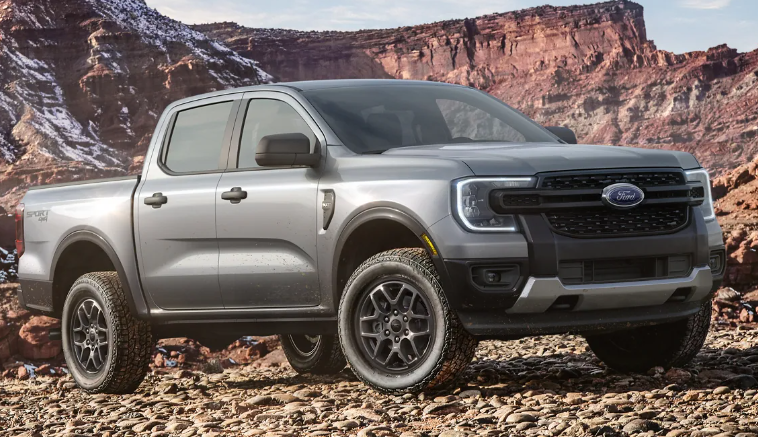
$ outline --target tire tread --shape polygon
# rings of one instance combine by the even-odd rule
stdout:
[[[453,383],[460,375],[473,358],[477,347],[478,341],[465,330],[457,316],[450,308],[440,282],[439,276],[434,265],[425,250],[421,248],[400,248],[382,252],[371,257],[361,264],[351,276],[344,289],[348,290],[357,277],[373,265],[388,262],[399,262],[409,265],[420,273],[431,283],[436,294],[442,305],[444,316],[447,322],[443,350],[431,372],[417,383],[405,388],[392,389],[378,386],[356,372],[356,376],[364,383],[382,393],[392,394],[416,393],[428,389],[435,389],[445,387]],[[347,293],[343,293],[340,304],[340,311],[344,306],[344,300]],[[345,340],[341,339],[341,343],[344,347]]]
[[[617,341],[623,343],[624,332],[595,335],[586,337],[588,344],[597,357],[608,366],[616,370],[624,372],[644,372],[654,367],[659,366],[668,369],[672,367],[683,367],[693,360],[705,343],[710,328],[711,314],[711,303],[707,300],[698,312],[686,319],[670,323],[633,329],[646,330],[649,336],[651,332],[656,335],[650,339],[651,343],[637,347],[623,349],[616,345]]]
[[[98,290],[106,307],[104,310],[108,311],[112,317],[112,324],[109,328],[111,335],[111,340],[116,342],[105,378],[97,388],[83,390],[92,393],[126,394],[134,392],[138,388],[148,371],[153,345],[151,326],[146,322],[135,318],[131,312],[120,280],[116,272],[95,272],[83,275],[74,283],[73,288],[84,282]]]
[[[317,357],[306,364],[299,358],[298,353],[291,344],[287,335],[279,335],[280,342],[285,355],[293,369],[302,374],[329,375],[338,373],[344,369],[347,363],[336,335],[322,335],[320,346],[321,350],[317,352]]]

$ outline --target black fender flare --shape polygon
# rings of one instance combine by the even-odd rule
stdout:
[[[51,268],[51,282],[54,283],[55,279],[55,273],[60,258],[66,249],[74,243],[83,242],[88,242],[94,244],[105,252],[115,269],[121,281],[121,285],[125,292],[128,305],[133,314],[137,317],[139,317],[147,312],[147,306],[142,295],[136,296],[131,287],[122,264],[116,252],[106,240],[95,232],[87,230],[79,230],[71,233],[64,238],[59,244],[52,259]]]
[[[390,220],[403,225],[413,232],[419,240],[422,247],[426,250],[436,267],[440,276],[445,277],[447,273],[440,253],[433,253],[427,242],[422,237],[423,234],[427,237],[437,252],[437,247],[423,225],[415,218],[408,213],[392,206],[375,206],[361,211],[354,215],[342,229],[339,234],[333,255],[331,278],[332,298],[336,309],[339,303],[339,298],[341,291],[338,287],[338,269],[341,256],[345,244],[350,237],[360,226],[371,221],[378,220]]]

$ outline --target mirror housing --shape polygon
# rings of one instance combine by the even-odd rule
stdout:
[[[318,141],[313,154],[310,150],[310,141],[307,136],[301,133],[287,133],[263,136],[257,146],[255,160],[261,166],[315,166],[320,161],[320,155],[318,152]]]
[[[569,144],[577,144],[577,139],[574,131],[568,128],[560,126],[547,126],[546,129],[563,141]]]

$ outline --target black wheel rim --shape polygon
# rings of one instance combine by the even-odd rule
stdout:
[[[434,321],[427,298],[414,286],[403,280],[385,280],[370,288],[361,299],[355,317],[355,330],[361,351],[371,364],[380,369],[389,373],[405,373],[418,367],[424,360],[434,342]]]
[[[292,344],[298,353],[304,356],[309,356],[315,353],[321,341],[321,336],[299,335],[290,335],[289,337]]]
[[[71,330],[71,337],[73,341],[73,348],[77,364],[88,373],[97,373],[102,369],[107,359],[110,337],[105,316],[99,304],[94,299],[84,299],[77,307],[72,317]]]

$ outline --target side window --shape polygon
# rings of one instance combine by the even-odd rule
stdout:
[[[526,137],[501,120],[480,109],[463,102],[455,100],[438,99],[437,103],[448,127],[452,138],[484,141],[524,142]]]
[[[164,163],[167,168],[175,172],[196,172],[217,170],[220,156],[223,146],[224,135],[233,102],[223,102],[181,111],[177,115],[165,156]]]
[[[300,115],[288,104],[279,100],[267,99],[252,99],[248,105],[242,132],[238,157],[238,169],[259,167],[255,160],[256,149],[261,139],[267,135],[291,133],[301,133],[309,138],[312,148],[316,142],[315,135]]]

